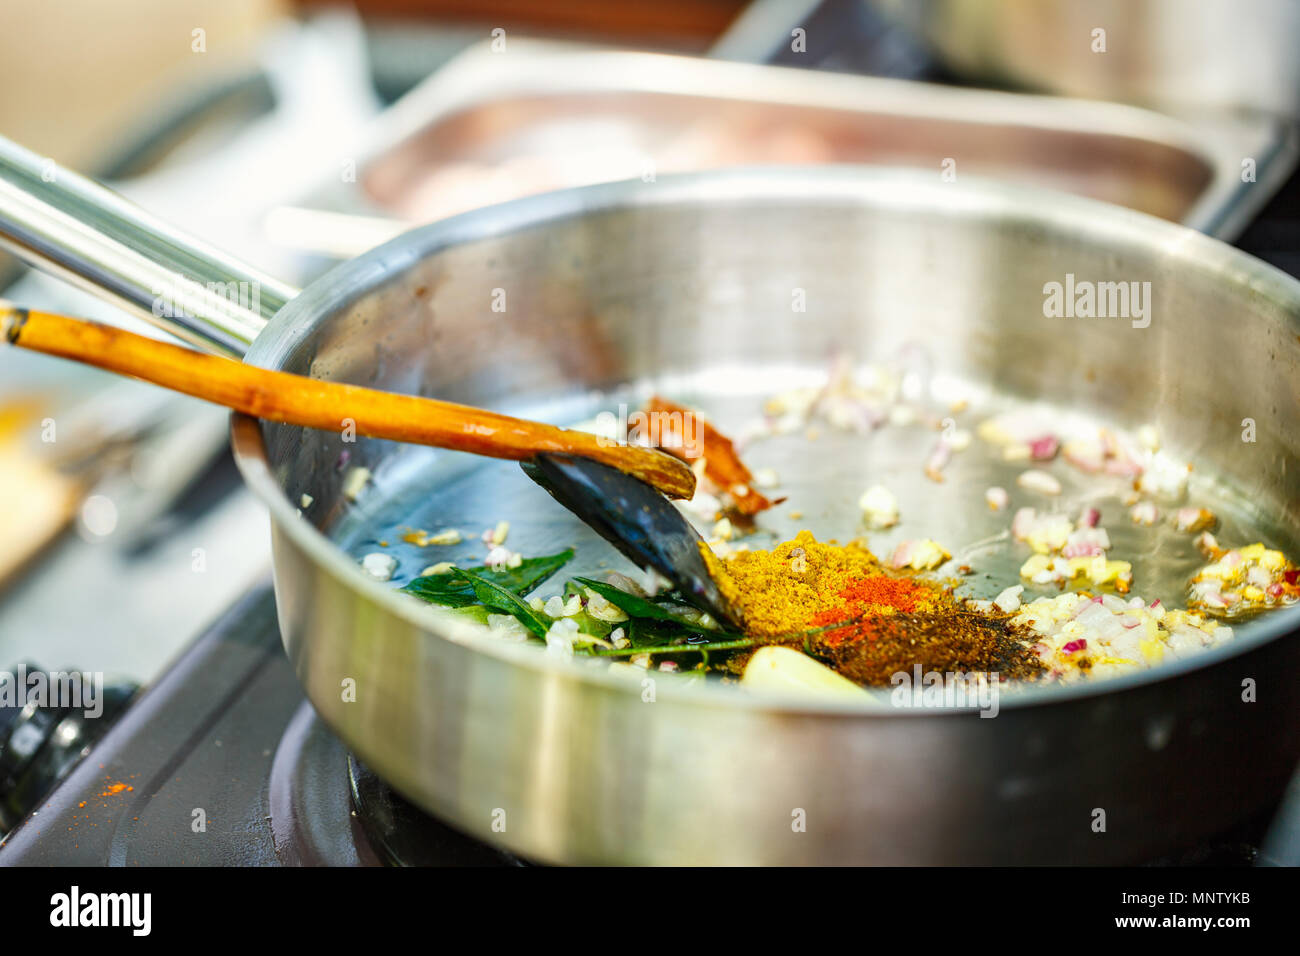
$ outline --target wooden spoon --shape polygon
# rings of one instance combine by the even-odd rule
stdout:
[[[318,380],[285,372],[267,370],[222,357],[205,354],[86,320],[20,308],[0,300],[0,326],[8,343],[35,351],[66,358],[136,378],[268,420],[342,433],[350,424],[358,435],[433,446],[501,459],[529,461],[544,453],[592,459],[632,476],[673,498],[691,498],[697,481],[689,465],[658,450],[617,443],[601,437],[453,403]]]

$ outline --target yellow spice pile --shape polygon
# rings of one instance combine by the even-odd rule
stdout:
[[[817,542],[809,530],[769,551],[743,551],[721,562],[705,548],[706,561],[724,596],[741,612],[747,632],[758,637],[775,637],[870,616],[876,617],[931,608],[942,593],[936,586],[887,574],[870,551],[855,542],[845,546]]]

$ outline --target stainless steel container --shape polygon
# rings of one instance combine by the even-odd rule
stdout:
[[[1199,112],[1258,112],[1300,119],[1300,64],[1293,53],[1300,38],[1300,5],[1292,0],[1101,0],[1081,4],[1072,0],[871,0],[929,42],[952,67],[970,77],[1069,95]]]

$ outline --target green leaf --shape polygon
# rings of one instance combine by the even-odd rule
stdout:
[[[627,635],[632,647],[639,649],[650,649],[669,645],[675,642],[684,642],[689,638],[700,634],[700,629],[689,629],[681,623],[650,619],[631,618],[627,625]]]
[[[495,570],[482,566],[463,570],[506,590],[519,597],[525,597],[572,559],[574,552],[571,548],[553,555],[524,559],[519,567]],[[471,583],[454,573],[418,577],[400,589],[430,603],[451,607],[463,607],[479,603]]]
[[[470,584],[450,571],[445,574],[432,575],[416,578],[400,589],[404,592],[413,595],[429,603],[456,608],[464,607],[478,603]]]
[[[578,576],[575,581],[598,594],[627,614],[631,619],[654,620],[675,624],[696,631],[717,629],[704,627],[690,620],[681,614],[675,614],[664,607],[651,601],[625,591],[610,584]]]
[[[544,639],[552,623],[549,617],[539,614],[525,601],[510,590],[485,576],[474,571],[453,569],[453,574],[464,580],[481,603],[489,608],[514,616],[531,632],[538,637]]]
[[[481,567],[469,569],[472,573],[486,579],[520,597],[524,597],[533,591],[574,557],[574,550],[570,548],[556,554],[526,559],[516,568],[508,568],[496,571]]]
[[[453,613],[474,621],[479,624],[485,626],[489,626],[489,621],[488,619],[491,609],[481,604],[476,603],[452,609]]]
[[[660,592],[649,598],[653,603],[662,605],[666,603],[681,604],[688,604],[690,603],[679,589],[675,589]]]

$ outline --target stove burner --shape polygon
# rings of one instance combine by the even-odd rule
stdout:
[[[268,814],[276,859],[281,865],[334,866],[487,866],[522,865],[520,861],[503,851],[464,835],[412,805],[346,750],[342,742],[323,724],[309,703],[303,702],[283,731],[270,768],[268,794]]]
[[[509,853],[473,839],[440,822],[408,802],[353,755],[349,754],[347,762],[354,811],[361,823],[369,843],[382,863],[394,866],[522,866],[528,864]]]

